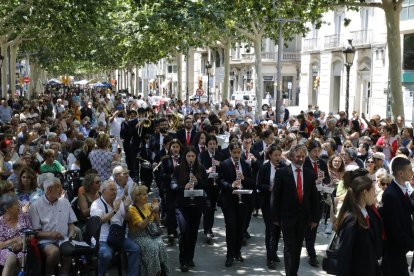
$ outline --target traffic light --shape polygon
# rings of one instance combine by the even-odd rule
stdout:
[[[198,79],[198,84],[199,88],[202,88],[203,84],[203,81],[201,75]]]
[[[319,87],[320,85],[320,77],[318,76],[316,76],[314,82],[314,87],[315,89]]]

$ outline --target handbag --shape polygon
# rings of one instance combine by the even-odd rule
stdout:
[[[323,270],[327,272],[327,274],[336,275],[337,273],[337,261],[338,257],[339,241],[339,237],[335,232],[335,234],[330,242],[326,251],[326,256],[323,260],[322,265]]]
[[[149,236],[154,239],[162,235],[163,231],[157,222],[153,221],[147,225],[146,230]],[[146,217],[140,209],[135,205],[134,205],[140,214],[140,215],[145,221]]]
[[[107,244],[111,247],[117,250],[121,248],[125,239],[126,229],[126,224],[125,220],[122,226],[117,224],[111,224],[109,219],[108,224],[110,225],[107,240]],[[104,201],[103,201],[101,197],[101,200],[104,205],[105,209],[105,213],[108,213],[108,208]]]

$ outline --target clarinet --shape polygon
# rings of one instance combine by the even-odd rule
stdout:
[[[241,182],[241,173],[239,168],[239,164],[237,162],[236,171],[236,180],[239,181],[240,181],[239,191],[240,190],[243,188]],[[240,193],[238,196],[239,198],[239,202],[237,203],[241,204],[243,203],[242,200],[242,196]]]
[[[190,177],[189,184],[193,185],[191,186],[193,187],[189,189],[191,190],[194,190],[194,183],[192,179],[194,177],[193,170],[193,165],[192,163],[188,164],[190,165],[190,171],[189,175]],[[191,195],[190,200],[190,205],[195,205],[194,201],[194,197],[195,196]]]
[[[215,150],[212,155],[212,160],[211,158],[212,164],[212,172],[215,173],[216,173],[215,157]],[[213,184],[214,186],[218,185],[216,183],[216,177],[214,177],[213,180]]]

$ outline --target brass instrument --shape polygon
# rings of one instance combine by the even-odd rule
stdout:
[[[171,124],[171,128],[170,129],[174,131],[178,130],[177,129],[184,117],[181,113],[175,112],[172,113],[173,119],[173,120]]]
[[[138,135],[141,136],[142,134],[142,130],[145,128],[150,128],[154,119],[155,119],[154,115],[151,115],[147,117],[149,118],[145,118],[141,121],[138,124],[139,129],[138,130]]]

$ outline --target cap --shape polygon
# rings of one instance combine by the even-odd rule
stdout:
[[[373,158],[376,159],[385,160],[385,156],[384,153],[379,152],[375,152],[373,155]]]

